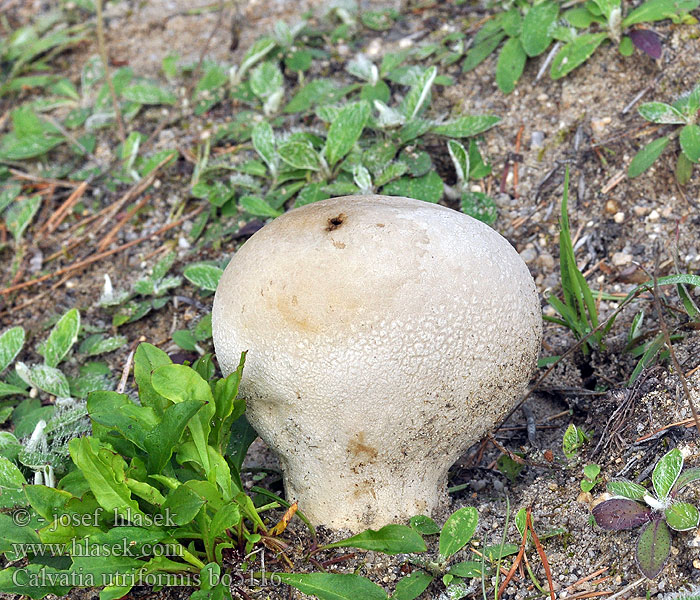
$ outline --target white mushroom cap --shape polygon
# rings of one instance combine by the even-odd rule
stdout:
[[[240,389],[248,404],[248,418],[260,435],[281,458],[287,494],[315,524],[358,530],[431,512],[445,493],[446,472],[461,453],[493,427],[516,402],[534,370],[541,340],[541,310],[530,271],[510,244],[490,227],[470,217],[441,206],[407,198],[379,196],[350,196],[323,201],[290,211],[259,230],[235,254],[220,280],[213,306],[213,336],[219,363],[225,375],[236,369],[241,351],[249,350]]]

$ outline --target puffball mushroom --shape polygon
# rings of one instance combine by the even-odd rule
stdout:
[[[431,513],[446,493],[447,470],[462,453],[494,426],[516,403],[535,367],[541,340],[541,309],[532,277],[518,254],[504,238],[484,223],[445,207],[409,198],[378,196],[348,196],[313,203],[285,213],[254,234],[233,257],[220,280],[213,305],[213,337],[219,363],[225,375],[236,369],[242,351],[248,351],[239,392],[247,399],[248,421],[280,458],[288,500],[295,500],[313,523],[356,531]]]

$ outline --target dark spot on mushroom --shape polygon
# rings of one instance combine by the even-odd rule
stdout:
[[[382,228],[386,226],[382,223],[377,223],[376,226],[380,228]]]
[[[341,213],[335,217],[333,217],[328,219],[327,224],[326,231],[330,232],[336,230],[345,222],[346,216],[344,213]]]

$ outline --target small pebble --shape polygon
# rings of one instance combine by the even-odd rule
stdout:
[[[534,247],[529,247],[520,252],[520,256],[524,262],[528,264],[534,261],[537,257],[537,253]]]
[[[601,119],[591,120],[591,127],[593,131],[597,136],[603,133],[612,120],[611,117],[605,117]]]
[[[624,222],[625,218],[625,213],[623,212],[617,212],[614,216],[614,222],[618,224],[622,224]]]
[[[655,209],[651,211],[647,217],[648,222],[649,221],[656,221],[660,218],[659,212]]]
[[[629,264],[633,260],[633,256],[629,254],[622,252],[615,252],[612,257],[612,262],[614,266],[623,266]]]
[[[620,206],[617,200],[613,199],[609,199],[605,204],[605,212],[609,214],[614,214],[618,212],[620,207]]]
[[[547,271],[551,271],[554,267],[555,262],[554,257],[550,254],[545,252],[541,254],[537,259],[537,263],[543,270]]]

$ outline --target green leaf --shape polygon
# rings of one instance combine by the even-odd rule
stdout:
[[[503,46],[499,55],[496,71],[496,79],[499,89],[505,94],[511,93],[515,88],[517,82],[523,72],[527,57],[519,38],[511,37]]]
[[[125,464],[122,457],[106,449],[101,448],[99,442],[93,438],[83,437],[70,440],[69,449],[72,460],[80,470],[88,483],[98,503],[107,511],[121,516],[126,519],[137,516],[143,518],[144,516],[135,500],[131,499],[131,492],[124,481],[124,470]]]
[[[668,144],[670,139],[668,136],[663,136],[651,142],[642,148],[633,158],[628,168],[628,177],[637,177],[651,166],[661,154]]]
[[[30,197],[14,201],[5,212],[5,221],[7,228],[13,236],[17,242],[20,238],[38,210],[41,203],[41,196]]]
[[[87,357],[93,356],[114,351],[125,346],[129,340],[124,336],[115,336],[107,338],[102,334],[94,334],[87,337],[80,345],[79,352]]]
[[[52,330],[48,338],[39,350],[40,354],[44,357],[45,364],[51,367],[56,367],[62,360],[70,350],[77,340],[78,334],[80,330],[80,313],[74,308],[65,313],[56,324]]]
[[[448,573],[455,576],[466,578],[482,577],[482,563],[477,561],[464,561],[450,566]]]
[[[226,530],[234,527],[240,523],[241,519],[241,514],[238,505],[233,503],[229,503],[224,505],[221,509],[217,510],[212,519],[208,531],[209,537],[212,541],[223,534]]]
[[[463,72],[469,71],[475,68],[490,55],[491,55],[506,36],[505,32],[499,30],[488,36],[483,36],[481,40],[477,41],[480,32],[486,30],[486,24],[476,36],[474,44],[468,51],[462,67]]]
[[[676,502],[664,511],[667,524],[673,529],[677,531],[687,531],[696,528],[700,522],[700,512],[696,507],[691,504],[682,502]]]
[[[644,487],[631,481],[624,479],[610,481],[607,485],[607,489],[611,494],[634,500],[641,500],[648,492]]]
[[[122,95],[124,99],[143,104],[152,105],[165,104],[172,105],[176,103],[177,99],[176,95],[169,91],[155,84],[143,82],[131,85],[123,90]]]
[[[209,384],[194,370],[183,365],[166,365],[158,368],[152,373],[151,381],[154,389],[161,395],[176,403],[194,400],[206,403],[189,422],[188,426],[201,463],[209,479],[211,474],[209,456],[207,447],[211,424],[210,420],[215,411],[214,399]]]
[[[352,547],[376,551],[391,555],[402,553],[425,552],[427,548],[420,534],[410,527],[392,524],[385,526],[378,530],[369,529],[361,533],[343,540],[326,545],[325,548]]]
[[[213,265],[202,263],[197,264],[192,264],[185,268],[183,272],[184,277],[194,285],[208,291],[215,291],[219,281],[223,273],[222,269]]]
[[[674,496],[680,492],[688,485],[696,481],[700,481],[700,467],[695,467],[687,469],[681,473],[676,481],[672,490],[671,495]]]
[[[359,138],[370,115],[370,108],[367,101],[358,101],[347,105],[342,108],[337,117],[331,124],[324,149],[329,165],[332,167],[349,152]]]
[[[691,161],[695,163],[700,162],[700,125],[694,124],[695,123],[684,126],[681,130],[679,140],[684,155]]]
[[[399,160],[407,166],[409,174],[415,177],[419,177],[425,175],[434,169],[430,155],[426,152],[422,150],[418,150],[415,146],[407,146],[400,152]]]
[[[419,533],[423,535],[432,535],[440,532],[440,528],[434,520],[429,517],[422,515],[418,515],[410,518],[410,526],[416,530]]]
[[[257,433],[249,423],[245,415],[241,415],[232,425],[230,429],[231,434],[226,451],[226,455],[232,465],[239,471],[240,470],[248,449],[254,440],[258,437]]]
[[[48,522],[52,522],[58,517],[65,513],[65,504],[74,497],[68,492],[43,485],[27,485],[23,488],[30,504],[35,511]]]
[[[304,574],[284,573],[275,573],[276,578],[282,582],[295,588],[306,594],[314,595],[321,600],[387,600],[387,594],[381,587],[363,577],[353,574],[315,573]]]
[[[449,558],[465,546],[473,536],[478,522],[478,515],[477,510],[473,507],[464,507],[454,512],[447,520],[442,529],[439,540],[439,552],[442,557]]]
[[[248,195],[244,195],[239,198],[238,205],[241,210],[252,215],[266,217],[270,217],[274,218],[281,215],[282,211],[276,210],[263,199],[258,196]]]
[[[567,44],[560,50],[553,60],[550,72],[551,79],[558,79],[565,76],[588,59],[602,42],[608,37],[608,33],[595,33],[593,34],[583,34]]]
[[[191,522],[196,516],[206,500],[186,485],[181,485],[169,493],[161,509],[162,514],[171,520],[178,526],[183,526]]]
[[[473,136],[483,132],[489,129],[501,121],[501,117],[493,115],[468,115],[439,124],[431,126],[431,131],[436,134],[459,138]]]
[[[137,348],[134,357],[134,378],[139,390],[139,398],[143,406],[151,406],[157,413],[162,415],[164,410],[167,405],[167,401],[154,390],[151,384],[151,374],[157,367],[165,365],[172,364],[172,362],[166,353],[155,346],[147,343],[141,343]]]
[[[0,160],[22,160],[37,157],[42,155],[65,141],[64,137],[45,133],[35,133],[19,136],[14,132],[4,135],[0,140]]]
[[[401,196],[422,200],[433,203],[437,203],[442,198],[444,189],[443,183],[440,177],[436,171],[432,171],[423,176],[415,178],[411,177],[402,177],[385,185],[381,192],[386,195]]]
[[[0,514],[0,555],[4,553],[6,558],[12,561],[23,558],[27,555],[28,549],[31,553],[32,544],[41,545],[41,540],[37,533],[29,523],[24,523],[24,516],[29,516],[29,513],[18,512],[20,514],[11,516],[6,514]],[[22,517],[21,522],[18,516]]]
[[[661,124],[683,124],[687,122],[686,117],[676,108],[668,104],[661,102],[649,102],[641,105],[638,109],[639,114],[648,121]]]
[[[30,564],[21,568],[10,567],[0,571],[0,588],[4,593],[25,595],[33,599],[40,599],[50,594],[60,597],[66,597],[73,586],[62,586],[53,582],[69,581],[70,577],[67,572],[43,565],[35,564]]]
[[[68,381],[65,375],[59,370],[54,367],[50,367],[46,365],[34,365],[29,372],[29,378],[32,386],[60,398],[69,398],[71,395]],[[23,365],[23,363],[18,363],[17,366]]]
[[[643,574],[649,579],[653,579],[660,573],[670,554],[671,548],[671,535],[668,527],[665,521],[658,519],[650,522],[645,525],[638,540],[636,557],[638,565]]]
[[[149,431],[157,424],[157,418],[152,408],[145,406],[140,406],[131,401],[127,395],[111,391],[97,391],[89,394],[87,401],[87,407],[90,418],[95,422],[109,429],[115,429],[121,433],[123,437],[129,440],[139,447],[145,450],[144,440]]]
[[[242,77],[245,72],[252,66],[258,62],[276,46],[274,40],[267,38],[260,38],[247,51],[242,60],[238,71],[239,77]]]
[[[300,89],[288,104],[284,108],[284,112],[289,114],[308,111],[317,104],[325,102],[327,98],[337,91],[337,86],[332,80],[326,79],[314,79]]]
[[[629,36],[624,36],[621,40],[619,44],[618,49],[621,55],[626,57],[631,56],[634,52],[635,47],[634,44]]]
[[[649,0],[638,7],[629,13],[622,23],[623,29],[632,25],[644,22],[652,22],[666,19],[687,13],[697,8],[700,4],[699,0]]]
[[[22,488],[27,483],[23,475],[16,465],[5,457],[0,455],[0,490],[3,492],[0,495],[0,508],[11,508],[15,506],[27,506],[27,499]]]
[[[250,76],[250,85],[251,89],[256,96],[263,100],[267,99],[281,87],[283,83],[283,77],[278,65],[270,61],[265,61],[253,69]]]
[[[162,421],[147,434],[143,441],[144,447],[148,454],[148,469],[150,474],[161,473],[170,460],[173,453],[177,448],[187,424],[202,407],[200,400],[192,399],[169,406],[163,413]]]
[[[434,579],[435,577],[417,569],[397,582],[395,590],[391,597],[391,600],[414,600],[423,593]]]
[[[278,163],[278,155],[275,146],[275,137],[271,125],[266,121],[262,121],[253,128],[251,134],[251,138],[254,148],[261,157],[268,167],[273,176],[276,176]]]
[[[381,187],[405,174],[408,169],[407,165],[404,162],[398,161],[391,163],[377,175],[374,183],[377,188]]]
[[[409,121],[414,119],[426,107],[430,97],[430,91],[437,73],[437,69],[434,65],[424,71],[410,89],[401,105],[401,112]]]
[[[686,185],[690,180],[692,176],[694,164],[686,157],[685,153],[681,151],[678,154],[675,171],[675,175],[677,182],[681,185]]]
[[[594,22],[602,22],[602,19],[593,14],[584,6],[579,6],[568,10],[563,13],[564,19],[571,25],[579,29],[586,29]]]
[[[0,190],[0,214],[12,202],[18,197],[22,190],[21,185],[13,183],[11,184],[5,184]]]
[[[559,9],[557,3],[546,1],[532,6],[524,18],[522,28],[522,33],[520,39],[523,48],[527,56],[534,57],[539,55],[546,50],[552,40],[550,31],[557,18]]]
[[[375,31],[385,31],[393,27],[394,21],[391,16],[391,11],[387,10],[383,11],[362,11],[360,14],[360,20],[366,27]]]
[[[493,225],[498,217],[498,210],[497,206],[492,198],[485,194],[480,192],[473,192],[468,190],[463,192],[461,198],[461,209],[464,213],[489,225]]]
[[[144,567],[144,562],[134,558],[112,554],[99,557],[99,561],[92,556],[73,556],[71,570],[78,581],[91,579],[101,585],[114,585],[118,582],[138,580],[137,572]]]
[[[683,464],[683,456],[678,448],[675,448],[666,454],[659,460],[654,469],[652,475],[652,482],[657,496],[662,501],[668,497],[673,487],[681,472]]]
[[[279,146],[278,150],[280,158],[286,163],[296,169],[315,170],[319,170],[321,165],[318,154],[311,144],[307,142],[291,141]]]
[[[523,25],[523,20],[519,8],[513,7],[500,14],[501,20],[501,25],[506,33],[510,37],[520,37]]]
[[[610,21],[610,18],[613,12],[617,9],[619,13],[621,0],[592,0],[597,5],[601,12],[605,17],[607,21]]]
[[[12,363],[21,350],[25,340],[25,330],[20,326],[16,326],[5,331],[0,337],[0,374]]]

